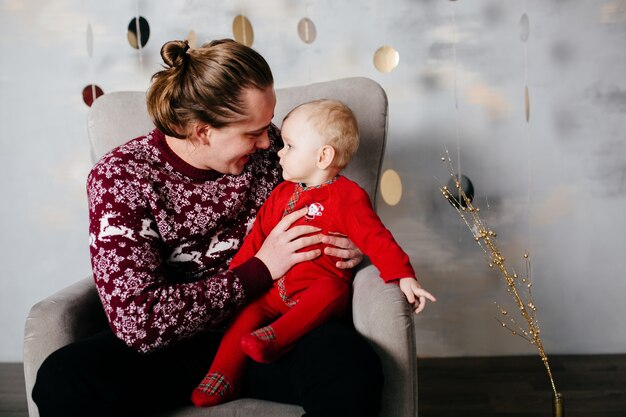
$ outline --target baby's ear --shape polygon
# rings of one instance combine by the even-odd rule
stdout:
[[[319,169],[326,169],[331,166],[333,161],[335,157],[336,152],[334,148],[330,145],[323,145],[318,151],[318,158],[317,165]]]

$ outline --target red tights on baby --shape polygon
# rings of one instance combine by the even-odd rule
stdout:
[[[332,317],[344,314],[350,302],[350,284],[336,279],[325,278],[317,280],[308,288],[300,293],[296,304],[290,308],[281,297],[277,283],[264,295],[239,312],[225,333],[216,356],[210,369],[202,381],[192,393],[192,400],[196,406],[213,406],[237,398],[248,356],[258,362],[272,362],[292,347],[298,339],[316,327],[327,321]]]

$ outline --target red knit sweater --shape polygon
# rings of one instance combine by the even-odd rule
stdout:
[[[276,152],[282,144],[278,129],[273,126],[270,130],[271,149],[255,152],[241,175],[226,175],[210,170],[197,169],[184,162],[167,145],[163,133],[155,130],[145,136],[134,139],[105,155],[90,172],[87,183],[90,223],[90,249],[94,278],[109,324],[117,336],[138,351],[146,352],[219,325],[244,303],[271,286],[272,280],[266,267],[254,257],[231,271],[227,267],[251,227],[258,210],[281,178]]]

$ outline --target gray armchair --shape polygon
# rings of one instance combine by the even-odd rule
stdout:
[[[383,283],[373,265],[360,268],[354,280],[353,315],[355,327],[372,345],[381,359],[385,379],[381,417],[417,417],[417,360],[412,313],[397,285]],[[375,202],[386,138],[388,111],[387,95],[378,84],[366,78],[348,78],[339,80],[277,90],[277,105],[274,122],[279,125],[286,112],[300,103],[320,98],[329,98],[341,100],[353,109],[358,121],[361,134],[361,144],[357,154],[344,174],[359,183]],[[39,413],[31,395],[38,368],[46,357],[55,350],[73,341],[95,333],[108,326],[92,279],[88,277],[33,305],[26,321],[24,344],[24,370],[30,417],[38,417]],[[148,116],[143,92],[116,92],[104,95],[94,102],[88,116],[88,132],[94,161],[111,149],[129,139],[146,133],[154,127]],[[302,407],[245,398],[208,409],[200,409],[190,406],[161,416],[207,416],[211,417],[252,416],[293,417],[303,415]]]

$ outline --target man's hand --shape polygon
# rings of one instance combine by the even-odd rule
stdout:
[[[293,223],[307,213],[307,207],[284,216],[266,238],[263,244],[255,256],[265,264],[274,280],[281,278],[290,269],[298,263],[311,260],[319,256],[322,252],[318,249],[308,251],[298,252],[301,249],[321,242],[322,236],[318,234],[309,236],[304,236],[320,231],[320,229],[313,226],[307,226],[301,225],[290,228]]]
[[[340,269],[349,269],[354,267],[360,263],[363,259],[363,254],[358,247],[357,248],[350,239],[343,235],[322,235],[321,242],[327,245],[332,245],[325,248],[324,253],[328,255],[343,259],[343,260],[336,262],[336,267]]]

